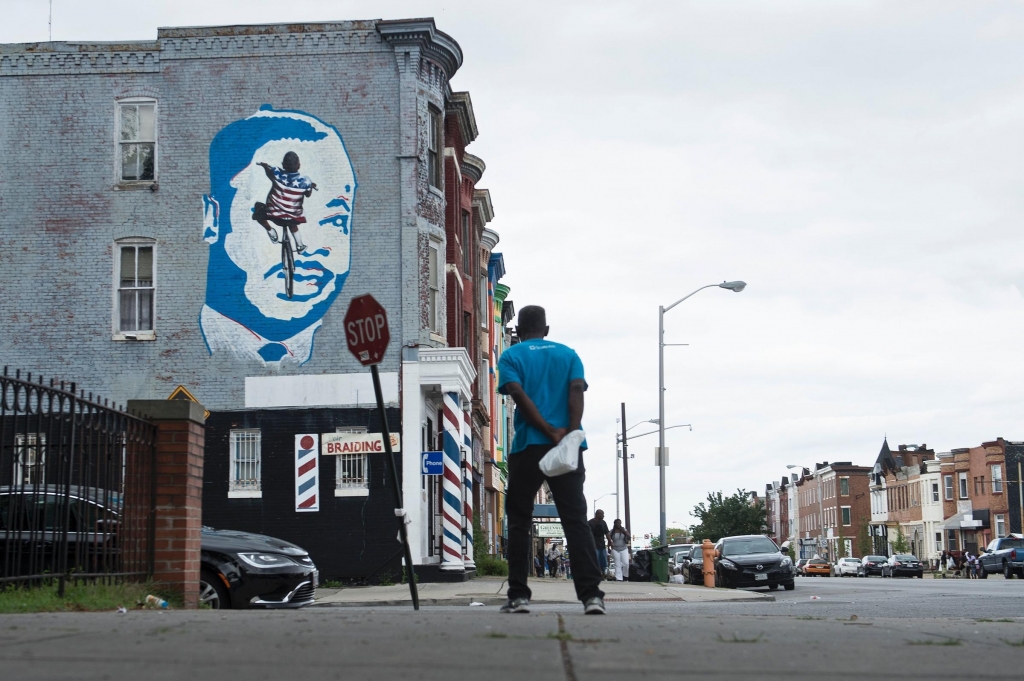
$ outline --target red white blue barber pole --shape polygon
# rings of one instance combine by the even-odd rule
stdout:
[[[473,454],[471,432],[471,419],[469,411],[465,411],[463,423],[463,437],[465,457],[463,461],[464,525],[464,564],[467,569],[475,569],[473,525]]]
[[[319,434],[297,434],[295,438],[295,458],[296,512],[314,512],[319,510],[318,480],[319,472]]]
[[[442,559],[441,570],[452,571],[465,569],[463,554],[463,529],[462,514],[463,508],[461,458],[461,423],[462,419],[458,393],[450,392],[443,395],[443,437],[444,467],[442,497]]]

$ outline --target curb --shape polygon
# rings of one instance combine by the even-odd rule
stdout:
[[[420,606],[463,606],[468,607],[470,602],[479,602],[486,606],[499,606],[505,604],[507,598],[486,597],[452,598],[442,599],[420,598]],[[328,602],[315,602],[307,607],[317,608],[348,607],[357,607],[361,608],[411,606],[411,599],[406,598],[399,600],[372,601]],[[681,598],[676,601],[663,601],[684,604],[711,603],[729,603],[776,602],[775,596],[766,594],[755,596],[715,600],[702,601],[698,600],[688,601]],[[577,601],[545,600],[531,600],[531,605],[574,605]],[[628,603],[628,601],[609,601],[613,603]]]

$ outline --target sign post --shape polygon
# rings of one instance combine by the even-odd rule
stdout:
[[[382,360],[390,340],[386,311],[370,294],[352,299],[344,318],[344,325],[347,344],[350,351],[362,365],[370,368],[382,430],[383,445],[391,468],[395,506],[395,514],[399,519],[399,534],[403,547],[405,564],[414,610],[419,610],[419,603],[416,579],[406,527],[407,521],[397,467],[392,447],[377,364]]]

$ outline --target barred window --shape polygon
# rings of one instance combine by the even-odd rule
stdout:
[[[335,456],[336,464],[336,485],[335,496],[368,496],[369,482],[368,454],[364,453],[345,453]],[[348,428],[336,428],[336,432],[357,433],[367,433],[366,427],[350,427]]]
[[[16,486],[45,485],[46,437],[45,433],[16,433],[15,438],[14,481]]]
[[[151,182],[155,180],[156,156],[156,101],[151,99],[132,99],[118,102],[118,138],[119,182]]]
[[[261,431],[257,429],[230,430],[230,464],[229,497],[261,497]]]
[[[116,244],[118,256],[117,269],[117,333],[132,335],[139,331],[146,336],[151,336],[154,329],[153,323],[155,288],[155,249],[153,240],[132,239],[120,241]]]

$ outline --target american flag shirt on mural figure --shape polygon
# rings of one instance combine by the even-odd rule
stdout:
[[[267,198],[266,211],[266,217],[301,224],[307,222],[303,216],[303,199],[313,187],[312,181],[298,172],[289,172],[277,167],[271,167],[272,179],[272,188]]]
[[[296,504],[296,512],[319,511],[318,484],[319,434],[300,434],[295,436]]]

